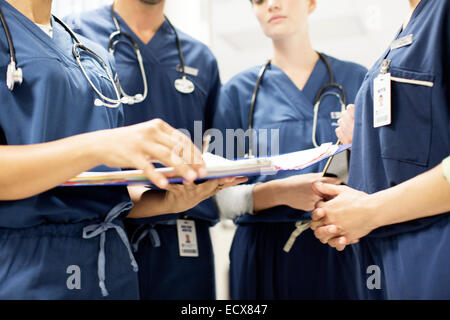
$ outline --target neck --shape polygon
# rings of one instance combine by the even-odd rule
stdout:
[[[35,23],[46,25],[50,25],[51,17],[51,12],[52,0],[5,0],[10,4],[29,19]]]
[[[290,70],[300,70],[310,72],[314,67],[319,57],[312,47],[308,34],[306,31],[305,34],[301,36],[294,36],[287,38],[273,41],[274,53],[272,62],[281,69],[285,71]]]
[[[411,18],[414,11],[420,2],[422,0],[409,0],[410,10],[411,8],[410,12],[403,25],[403,29],[405,29],[409,22]]]
[[[115,10],[122,18],[136,35],[145,43],[148,43],[164,22],[164,1],[156,5],[152,5],[146,4],[138,0],[116,0],[113,5]]]
[[[411,10],[414,10],[420,2],[422,0],[409,0],[409,2]]]

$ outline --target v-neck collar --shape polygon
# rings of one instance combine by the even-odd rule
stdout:
[[[328,80],[323,76],[328,77],[324,63],[319,58],[314,67],[309,77],[302,90],[299,89],[288,75],[280,68],[272,64],[270,67],[270,69],[282,76],[280,77],[275,77],[275,81],[274,81],[281,91],[286,93],[286,95],[291,102],[296,106],[302,105],[306,104],[311,107],[312,112],[313,103],[316,93],[319,89],[321,85],[325,84]],[[286,90],[286,86],[288,86],[289,90]]]
[[[172,29],[166,19],[148,43],[144,43],[133,31],[124,20],[117,11],[114,10],[115,13],[120,26],[123,32],[128,33],[138,44],[141,50],[141,51],[145,52],[144,56],[148,57],[157,63],[160,63],[160,60],[155,52],[162,44],[167,43],[167,36],[174,34]],[[111,15],[110,10],[110,6],[108,6],[109,15]],[[113,21],[111,21],[114,28],[115,28]]]
[[[413,12],[409,22],[408,23],[406,27],[407,28],[403,28],[403,25],[400,26],[393,39],[395,40],[399,40],[398,39],[405,35],[411,34],[411,30],[414,28],[416,20],[422,11],[428,0],[421,0]],[[383,60],[387,58],[391,52],[392,50],[390,44],[387,49],[385,51],[382,56],[374,65],[375,70],[377,70],[381,64]]]
[[[51,15],[51,23],[53,27],[53,38],[49,37],[39,26],[24,15],[14,7],[7,2],[2,0],[2,4],[6,6],[9,13],[16,17],[18,22],[22,25],[34,36],[40,40],[44,43],[60,57],[64,57],[66,62],[67,61],[75,66],[76,64],[73,58],[68,56],[68,51],[64,51],[58,44],[60,42],[56,41],[61,38],[61,32],[65,32],[66,36],[72,39],[69,33],[54,19],[53,15]]]
[[[422,11],[428,0],[421,0],[417,6],[414,10],[410,19],[410,20],[407,25],[406,28],[401,27],[400,32],[398,36],[402,35],[403,34],[408,34],[413,27],[418,17]]]

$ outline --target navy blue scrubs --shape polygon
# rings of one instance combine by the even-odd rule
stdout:
[[[413,34],[413,43],[396,49],[388,49],[368,73],[356,100],[355,126],[349,183],[352,187],[369,193],[373,193],[399,184],[438,165],[450,152],[450,4],[449,0],[422,0],[417,7],[407,27],[396,35],[397,40]],[[450,299],[450,257],[449,253],[450,239],[450,215],[446,213],[438,216],[414,220],[377,229],[360,242],[363,259],[363,271],[372,265],[376,265],[381,269],[382,286],[380,290],[369,290],[365,287],[365,297],[372,298],[405,299]],[[373,120],[373,85],[375,77],[379,75],[382,63],[385,59],[390,61],[389,71],[392,77],[392,124],[374,129]]]
[[[127,221],[128,232],[136,250],[135,255],[139,265],[140,294],[142,299],[215,299],[215,280],[212,245],[209,233],[209,227],[219,220],[213,200],[206,200],[191,210],[175,215],[166,215],[152,218]],[[212,119],[220,86],[220,81],[216,59],[205,45],[178,30],[186,66],[196,69],[199,73],[186,75],[195,85],[195,91],[190,94],[179,93],[174,87],[174,81],[182,76],[177,67],[180,63],[175,35],[166,20],[148,44],[144,44],[117,13],[121,30],[132,36],[139,45],[143,57],[149,89],[148,97],[141,103],[128,106],[124,105],[125,123],[129,125],[156,118],[160,118],[189,135],[196,145],[201,147],[203,132],[211,127]],[[116,30],[110,11],[110,6],[105,6],[94,11],[65,19],[78,31],[107,49],[110,34]],[[142,79],[135,53],[130,46],[119,43],[116,47],[115,58],[120,82],[126,93],[132,95],[143,92]],[[199,251],[199,257],[180,257],[178,246],[176,219],[191,219],[195,221]]]
[[[310,213],[293,209],[286,206],[279,206],[260,212],[255,215],[246,214],[235,221],[238,225],[230,253],[230,286],[232,299],[311,299],[356,298],[357,284],[347,281],[353,270],[357,269],[359,274],[357,246],[351,247],[340,253],[319,242],[310,229],[300,235],[289,253],[283,252],[283,247],[294,229],[296,221],[309,219]],[[267,130],[267,138],[259,139],[259,148],[270,155],[278,151],[271,149],[272,129],[279,129],[279,153],[286,153],[313,148],[312,134],[314,101],[316,94],[321,86],[329,82],[329,76],[324,62],[319,60],[304,88],[300,91],[282,70],[273,65],[267,69],[260,87],[254,114],[254,130]],[[214,126],[225,132],[226,129],[240,129],[247,130],[251,99],[260,68],[256,67],[240,73],[223,86],[220,96],[218,110],[214,118]],[[327,57],[337,82],[345,88],[348,103],[352,103],[367,70],[359,65]],[[338,121],[332,117],[332,113],[341,111],[339,100],[333,95],[327,95],[322,101],[319,110],[316,136],[318,144],[336,141],[335,129]],[[261,176],[250,179],[249,183],[264,182],[299,174],[294,172],[284,172],[273,176]],[[325,163],[321,162],[301,172],[305,173],[320,172],[324,167]],[[234,158],[243,156],[234,154]]]
[[[132,206],[126,188],[119,187],[99,188],[66,188],[58,187],[41,194],[21,200],[0,202],[0,299],[100,299],[104,297],[114,299],[138,299],[137,269],[124,228],[124,217]],[[7,41],[3,26],[0,31],[0,93],[1,101],[0,130],[1,144],[24,145],[47,142],[82,133],[115,127],[123,122],[122,110],[94,106],[96,95],[76,63],[72,53],[73,40],[65,29],[52,18],[53,38],[44,33],[40,28],[5,1],[0,1],[0,6],[3,11],[14,42],[18,65],[23,71],[23,83],[10,92],[6,86],[5,74],[10,59]],[[82,53],[82,61],[87,73],[104,95],[114,98],[114,86],[105,79],[106,73],[91,55]],[[108,61],[107,51],[82,37],[83,43]],[[111,169],[97,166],[94,171],[106,171]]]

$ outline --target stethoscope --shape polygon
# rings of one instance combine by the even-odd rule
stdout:
[[[134,40],[132,36],[122,31],[120,27],[118,19],[114,11],[113,4],[110,8],[112,18],[116,28],[116,30],[110,35],[108,47],[110,52],[114,55],[116,45],[120,42],[124,42],[131,46],[135,52],[141,73],[144,86],[144,93],[131,96],[127,95],[119,85],[119,87],[124,98],[129,102],[126,103],[130,104],[142,102],[146,97],[148,92],[148,88],[145,69],[144,68],[142,56],[139,47],[138,43]],[[180,79],[175,80],[174,85],[175,89],[181,93],[186,94],[190,94],[195,90],[195,86],[193,82],[186,78],[185,63],[181,43],[179,39],[178,34],[175,28],[168,19],[166,16],[165,19],[174,33],[175,35],[179,57],[182,75]],[[123,36],[130,41],[129,42],[118,39],[119,36]]]
[[[324,55],[318,52],[317,52],[320,58],[324,63],[327,69],[329,77],[329,82],[325,84],[318,90],[314,102],[314,111],[312,135],[312,141],[314,146],[318,148],[318,144],[316,138],[317,122],[320,105],[324,97],[329,95],[334,96],[338,99],[341,106],[341,112],[345,111],[346,107],[346,94],[344,88],[339,84],[334,81],[334,76],[332,70],[328,61]],[[266,70],[271,66],[271,60],[267,60],[269,61],[260,69],[252,97],[251,102],[249,116],[249,124],[248,128],[249,136],[249,151],[246,157],[249,158],[253,158],[253,125],[254,113],[258,92]],[[329,88],[337,88],[340,92],[330,91],[324,92]]]
[[[120,95],[108,66],[100,56],[90,49],[83,45],[74,32],[62,21],[53,15],[54,20],[58,23],[61,24],[75,42],[72,48],[72,53],[83,74],[91,86],[92,88],[101,99],[97,98],[93,101],[95,106],[103,106],[113,108],[118,107],[122,102]],[[117,99],[108,98],[100,92],[91,80],[81,62],[80,49],[90,54],[99,62],[106,73],[108,79],[113,86]],[[2,10],[0,8],[0,19],[5,31],[6,36],[9,48],[11,62],[7,66],[6,83],[9,90],[13,91],[16,85],[20,85],[23,81],[23,73],[21,68],[17,68],[17,62],[14,45],[10,31]]]

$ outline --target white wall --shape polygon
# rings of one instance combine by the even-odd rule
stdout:
[[[388,44],[401,24],[408,11],[408,0],[317,0],[318,6],[316,10],[310,17],[310,29],[312,41],[316,50],[322,51],[339,58],[355,61],[369,67],[378,57]],[[271,43],[260,30],[259,25],[252,11],[252,7],[248,0],[212,0],[212,47],[218,59],[223,81],[225,81],[238,72],[256,64],[261,64],[271,56]]]
[[[207,44],[210,44],[211,35],[210,28],[211,9],[212,1],[208,0],[168,0],[166,3],[166,14],[173,24],[180,28],[182,30]],[[111,4],[114,0],[53,0],[53,13],[60,17],[63,17],[71,13],[80,12],[93,9],[106,4]]]

